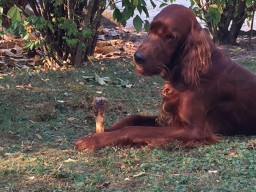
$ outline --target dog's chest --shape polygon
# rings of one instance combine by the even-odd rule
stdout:
[[[165,95],[163,98],[162,104],[159,116],[158,117],[158,124],[161,126],[167,126],[175,124],[181,122],[182,118],[181,116],[180,118],[180,107],[182,102],[182,98],[180,93],[173,91],[169,91],[168,95]]]

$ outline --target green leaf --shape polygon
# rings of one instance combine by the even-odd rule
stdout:
[[[18,22],[20,21],[15,21],[14,19],[13,25],[13,29],[16,30],[18,29],[16,28],[18,28],[20,23]]]
[[[238,12],[234,12],[233,16],[235,19],[238,15]]]
[[[0,7],[0,14],[2,17],[3,11],[3,7]]]
[[[146,175],[146,173],[144,172],[140,172],[132,176],[135,177],[133,178],[140,177]]]
[[[3,7],[0,7],[0,26],[2,23],[2,17],[3,11]]]
[[[89,28],[85,28],[82,30],[82,34],[84,38],[88,38],[88,37],[92,36],[92,30]]]
[[[24,47],[24,49],[27,49],[28,48],[32,50],[35,45],[36,44],[32,41],[30,42],[28,42]]]
[[[127,20],[134,15],[134,8],[132,7],[125,7],[125,8],[122,13],[123,19],[126,20]]]
[[[63,36],[62,39],[64,39],[66,41],[67,45],[71,47],[75,47],[77,45],[78,41],[78,39],[71,39],[66,36]]]
[[[150,2],[154,9],[156,6],[156,5],[153,0],[150,0]]]
[[[90,80],[96,78],[93,76],[80,76],[86,80]]]
[[[138,0],[133,0],[133,4],[134,6],[138,6]]]
[[[84,43],[81,44],[81,49],[84,51],[86,48],[86,44]]]
[[[127,88],[131,88],[133,85],[129,83],[129,80],[125,80],[118,78],[117,77],[118,85],[116,86]]]
[[[192,9],[195,4],[195,1],[194,0],[190,0],[190,7],[188,8]]]
[[[141,15],[142,12],[142,5],[140,3],[137,7],[137,9]]]
[[[142,8],[144,12],[146,15],[146,17],[150,17],[149,16],[148,10],[146,6],[142,6]]]
[[[35,42],[35,46],[40,46],[41,44],[41,40],[36,40]]]
[[[251,7],[253,2],[253,0],[246,0],[246,5],[247,7]]]
[[[106,3],[108,3],[104,0],[101,0],[99,4],[101,6],[106,7]]]
[[[35,46],[35,43],[33,41],[29,47],[31,51]]]
[[[55,0],[54,7],[56,7],[60,4],[60,0]]]
[[[163,3],[161,4],[160,4],[159,8],[161,8],[168,5],[169,4]]]
[[[39,20],[39,17],[33,17],[31,21],[32,21],[33,25],[34,24]]]
[[[212,4],[208,7],[211,7],[217,9],[218,9],[218,5],[216,4]]]
[[[28,26],[29,25],[29,21],[28,20],[24,20],[24,26]]]
[[[145,20],[144,27],[145,31],[147,31],[148,33],[150,26],[150,24],[148,20]]]
[[[147,5],[145,1],[144,0],[140,0],[140,4],[146,6]]]
[[[117,8],[116,8],[113,13],[113,18],[116,19],[118,19],[116,20],[120,22],[123,21],[123,16],[119,9]]]
[[[78,39],[70,39],[68,43],[71,47],[75,47],[77,45],[78,41]]]
[[[116,79],[118,80],[120,85],[123,86],[125,86],[129,84],[129,80],[125,80],[118,78]]]
[[[109,77],[102,77],[102,78],[95,73],[95,78],[96,82],[97,82],[101,85],[106,85],[108,84],[104,81],[109,81],[110,80]]]
[[[137,14],[136,16],[133,20],[133,24],[137,32],[139,32],[141,30],[143,22],[139,16]]]
[[[133,5],[133,4],[131,0],[122,0],[122,7],[132,7]]]
[[[27,32],[26,34],[23,38],[22,40],[28,40],[29,36],[29,34]]]
[[[72,35],[76,37],[78,32],[77,28],[77,24],[72,20],[64,18],[60,18],[57,20],[61,23],[57,26],[61,29],[65,30],[68,36],[71,36]]]
[[[212,7],[208,7],[210,8],[208,9],[206,15],[205,13],[205,18],[207,22],[210,22],[214,25],[212,26],[217,26],[220,21],[221,17],[221,14],[218,9]]]
[[[13,6],[8,10],[7,15],[11,20],[16,21],[21,21],[21,16],[19,11],[17,7],[15,5]]]
[[[49,22],[48,21],[47,25],[51,32],[54,33],[53,25]]]

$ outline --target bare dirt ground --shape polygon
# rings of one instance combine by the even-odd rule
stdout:
[[[255,35],[252,39],[251,44],[249,44],[249,42],[248,37],[239,37],[238,40],[239,45],[218,45],[219,48],[229,57],[233,60],[236,61],[241,61],[254,59],[255,61],[256,57],[256,38]]]

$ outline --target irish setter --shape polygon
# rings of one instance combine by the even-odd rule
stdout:
[[[106,146],[121,145],[164,145],[175,140],[186,146],[206,144],[206,145],[215,143],[221,135],[225,136],[230,135],[251,135],[256,134],[256,76],[228,58],[216,47],[210,38],[204,31],[197,21],[193,12],[189,9],[180,5],[170,5],[162,10],[153,20],[150,26],[149,35],[134,54],[135,72],[144,76],[160,75],[165,81],[162,92],[163,98],[161,110],[158,116],[153,116],[131,115],[124,118],[114,124],[103,133],[95,133],[79,140],[76,143],[77,148],[90,150],[95,149],[99,149]]]

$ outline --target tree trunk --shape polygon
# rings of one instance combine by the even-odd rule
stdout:
[[[233,17],[235,10],[235,6],[228,3],[224,4],[226,5],[223,10],[223,14],[221,15],[221,19],[217,27],[214,28],[216,28],[214,36],[214,41],[220,43],[228,43],[227,38],[228,40],[229,32],[229,27]]]
[[[226,8],[225,8],[221,17],[221,22],[220,20],[218,27],[217,25],[218,30],[215,31],[217,32],[213,34],[214,40],[216,42],[223,44],[236,44],[236,40],[239,34],[241,28],[247,16],[246,7],[246,2],[243,0],[238,0],[238,2],[234,2],[234,4],[232,5],[228,3],[226,4]],[[234,17],[234,14],[236,14],[236,17]],[[236,9],[235,5],[236,6],[238,7]],[[234,11],[237,10],[237,12]]]
[[[81,67],[83,63],[82,62],[82,56],[83,52],[82,47],[82,42],[84,42],[84,37],[83,39],[82,35],[81,33],[78,37],[79,40],[75,56],[73,65],[76,67]]]
[[[243,24],[247,16],[246,7],[246,1],[244,0],[239,0],[238,5],[238,11],[237,15],[233,20],[230,30],[229,38],[229,42],[232,44],[235,44],[240,31]]]

